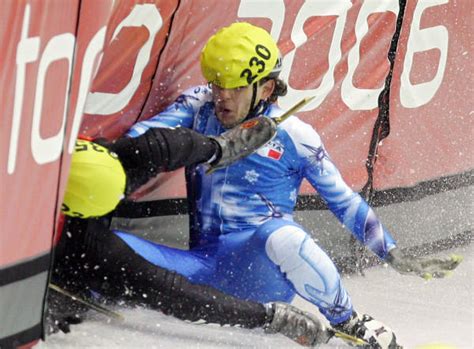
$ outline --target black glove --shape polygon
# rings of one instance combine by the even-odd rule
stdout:
[[[401,274],[413,274],[428,280],[432,278],[442,278],[449,275],[462,261],[463,257],[459,255],[452,255],[448,258],[417,258],[405,255],[399,248],[395,248],[390,250],[386,259],[391,266]]]
[[[68,334],[70,331],[70,325],[78,324],[82,322],[84,316],[88,309],[87,307],[77,302],[72,299],[53,290],[50,290],[48,294],[45,320],[46,322],[46,331],[48,335],[54,333],[61,331]]]

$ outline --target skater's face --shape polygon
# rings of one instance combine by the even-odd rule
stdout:
[[[232,89],[225,89],[211,83],[212,89],[213,99],[215,106],[216,115],[221,124],[228,129],[234,127],[244,121],[250,110],[250,106],[252,99],[253,88],[251,85]],[[273,80],[270,80],[261,85],[257,83],[257,90],[255,102],[261,99],[267,99],[272,93],[275,85]]]

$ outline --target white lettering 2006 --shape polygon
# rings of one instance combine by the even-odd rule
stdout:
[[[35,160],[39,165],[57,160],[61,154],[68,101],[68,95],[75,41],[74,34],[65,33],[52,37],[39,58],[40,37],[28,37],[30,14],[30,6],[26,4],[20,41],[17,50],[15,95],[7,171],[12,175],[15,169],[24,93],[26,64],[40,59],[35,93],[31,140],[31,150]],[[68,150],[72,152],[83,113],[105,115],[114,114],[126,107],[139,86],[142,74],[149,60],[153,42],[162,25],[162,17],[154,4],[138,4],[124,20],[118,25],[113,35],[112,41],[124,27],[145,27],[149,32],[148,38],[138,53],[131,78],[125,87],[117,93],[99,92],[87,93],[93,74],[94,60],[102,50],[104,44],[106,27],[102,27],[89,42],[82,64],[79,92]],[[450,0],[432,0],[428,2],[419,1],[413,15],[401,79],[400,100],[403,107],[414,108],[427,104],[433,97],[441,84],[446,66],[448,45],[448,30],[441,25],[420,30],[420,20],[425,9],[447,3]],[[280,101],[283,108],[289,107],[297,100],[307,96],[316,96],[315,100],[304,108],[308,111],[318,107],[334,87],[334,68],[341,58],[341,43],[347,12],[352,5],[351,0],[316,1],[305,1],[298,12],[290,36],[296,48],[286,54],[283,61],[282,78],[288,82],[297,48],[305,44],[308,38],[303,30],[303,26],[308,18],[315,16],[337,16],[335,27],[328,54],[329,66],[318,87],[314,89],[298,90],[289,86],[287,96]],[[363,89],[353,86],[353,77],[360,60],[360,43],[368,31],[367,18],[374,13],[383,13],[389,11],[397,15],[399,11],[398,1],[364,0],[355,25],[356,44],[348,52],[348,71],[341,84],[341,98],[351,110],[369,110],[377,107],[377,98],[383,87],[373,89]],[[64,109],[61,126],[56,135],[46,138],[41,138],[40,131],[44,85],[48,67],[55,62],[66,58],[69,62],[68,83],[64,91]],[[241,0],[238,14],[240,18],[260,17],[269,18],[272,22],[271,34],[277,41],[280,36],[285,16],[285,5],[283,0],[273,1],[272,6],[268,6],[265,1],[249,0]],[[437,48],[441,52],[435,77],[430,81],[414,85],[409,78],[415,53]]]
[[[401,79],[400,101],[403,107],[410,108],[415,108],[428,103],[433,97],[441,84],[446,66],[448,45],[448,30],[443,26],[420,29],[420,22],[423,11],[427,8],[448,3],[449,0],[433,0],[429,1],[418,1],[410,28],[410,34]],[[287,96],[280,101],[283,108],[289,108],[295,101],[303,97],[317,96],[312,102],[302,109],[307,111],[318,107],[334,87],[334,68],[341,58],[341,42],[346,20],[347,12],[352,5],[350,0],[323,1],[313,0],[304,2],[297,14],[291,35],[295,48],[284,56],[282,78],[288,80],[292,67],[296,49],[305,43],[308,39],[303,30],[303,26],[309,17],[316,16],[337,16],[337,18],[328,56],[329,67],[322,79],[319,87],[314,89],[297,90],[289,86]],[[356,43],[349,51],[348,58],[348,71],[342,83],[341,90],[341,97],[345,104],[352,110],[369,110],[377,107],[378,97],[383,87],[376,89],[363,89],[353,86],[353,77],[360,60],[360,43],[368,31],[368,17],[374,13],[393,12],[397,17],[399,10],[399,1],[364,0],[355,25]],[[248,0],[241,0],[238,16],[243,17],[265,17],[272,21],[272,35],[275,39],[279,39],[285,16],[285,5],[283,0],[272,2],[272,7],[262,1]],[[431,49],[438,49],[441,53],[436,74],[431,81],[414,85],[409,80],[413,57],[416,52],[426,51]]]

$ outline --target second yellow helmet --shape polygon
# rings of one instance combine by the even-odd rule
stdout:
[[[110,152],[108,149],[98,144],[84,140],[77,140],[74,153],[72,155],[70,171],[62,208],[63,213],[70,216],[84,218],[102,216],[112,211],[118,204],[124,196],[126,185],[126,175],[121,163],[115,153]]]

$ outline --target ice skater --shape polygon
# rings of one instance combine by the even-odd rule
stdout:
[[[307,179],[325,201],[332,212],[358,240],[400,272],[421,275],[442,276],[457,265],[457,260],[435,260],[428,264],[416,259],[405,257],[397,247],[393,238],[364,199],[346,184],[325,148],[319,134],[310,126],[293,115],[279,126],[275,137],[255,153],[209,175],[204,166],[188,166],[186,175],[190,216],[190,251],[184,251],[158,245],[123,231],[114,232],[133,250],[154,265],[176,271],[194,283],[209,285],[241,299],[263,302],[277,301],[290,302],[296,294],[315,304],[334,328],[362,339],[375,348],[397,348],[396,336],[390,328],[369,316],[356,311],[333,262],[315,242],[303,227],[293,221],[293,214],[299,189],[303,179]],[[278,78],[281,67],[281,57],[275,42],[266,30],[247,23],[235,23],[220,30],[208,40],[200,55],[201,71],[209,84],[188,89],[171,105],[149,120],[138,123],[130,129],[127,136],[136,137],[150,129],[166,127],[186,127],[208,136],[217,136],[240,123],[278,117],[284,112],[276,105],[277,98],[286,94],[286,83]]]

